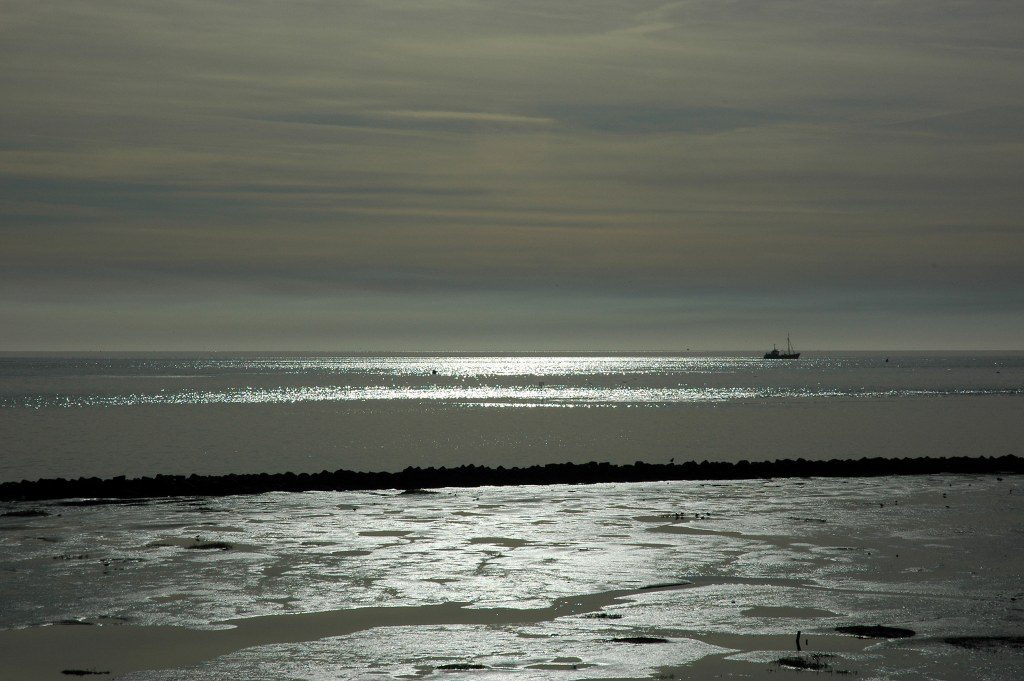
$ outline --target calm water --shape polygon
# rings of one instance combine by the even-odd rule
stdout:
[[[61,476],[278,470],[399,469],[409,465],[524,464],[571,460],[751,459],[1018,453],[1024,430],[1024,354],[879,353],[805,354],[799,361],[766,361],[751,355],[629,356],[244,356],[0,357],[0,430],[5,440],[0,479]]]

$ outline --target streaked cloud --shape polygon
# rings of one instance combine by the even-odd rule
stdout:
[[[466,343],[498,347],[497,318],[517,319],[516,347],[557,343],[579,345],[672,349],[675,334],[703,347],[757,345],[776,323],[810,340],[880,342],[893,319],[915,315],[921,345],[973,326],[980,346],[1017,346],[1024,330],[1024,192],[1024,55],[1020,41],[1024,9],[1016,3],[783,1],[531,0],[509,3],[484,0],[250,2],[9,0],[0,23],[0,241],[0,298],[5,347],[72,347],[62,323],[95,345],[120,333],[98,321],[120,311],[137,326],[133,342],[169,343],[153,304],[190,311],[194,318],[173,343],[185,348],[223,320],[255,315],[261,299],[278,301],[258,314],[266,324],[324,325],[318,306],[333,306],[355,319],[369,305],[360,338],[385,346],[437,347],[462,333]],[[252,347],[285,342],[281,334],[248,329]],[[413,314],[423,307],[467,313],[464,321]],[[543,323],[529,323],[530,309],[544,309]],[[331,334],[308,336],[318,348]],[[286,341],[302,347],[301,329]],[[618,335],[616,324],[643,332]],[[717,317],[701,301],[721,306]]]
[[[397,111],[388,111],[372,112],[386,119],[406,121],[455,122],[520,126],[551,125],[554,121],[549,118],[482,112],[460,111],[402,110]]]

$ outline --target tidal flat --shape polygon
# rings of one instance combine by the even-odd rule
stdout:
[[[409,495],[398,491],[277,493],[211,498],[168,498],[124,504],[67,506],[54,502],[5,503],[0,513],[0,679],[54,679],[78,676],[140,680],[438,678],[804,678],[812,672],[872,679],[1010,679],[1024,674],[1024,580],[1019,556],[1024,555],[1024,475],[938,475],[857,479],[830,478],[459,488]],[[914,633],[888,638],[888,630]]]

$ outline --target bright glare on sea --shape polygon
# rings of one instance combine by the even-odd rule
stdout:
[[[308,355],[165,355],[0,357],[0,429],[5,439],[0,479],[188,473],[399,469],[409,466],[479,464],[504,466],[567,461],[657,461],[948,455],[999,455],[1018,452],[1024,433],[1024,354],[990,353],[806,353],[797,361],[763,360],[758,353],[624,356]]]

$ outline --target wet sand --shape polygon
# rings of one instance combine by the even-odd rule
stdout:
[[[450,625],[472,625],[484,627],[537,624],[565,617],[587,615],[643,594],[729,583],[729,579],[707,578],[685,583],[558,598],[551,606],[542,608],[471,608],[469,602],[413,607],[377,607],[236,619],[212,623],[215,629],[202,631],[175,627],[53,625],[0,632],[0,658],[4,671],[13,678],[50,679],[67,678],[66,670],[108,672],[114,678],[137,671],[190,667],[246,648],[347,636],[364,630],[387,627],[432,627]],[[720,675],[729,665],[724,656],[736,657],[737,652],[769,651],[792,652],[792,636],[686,632],[672,632],[673,639],[702,643],[724,651],[699,664],[678,669],[675,673],[692,679],[711,670]],[[879,641],[833,634],[813,634],[815,650],[836,653],[860,652]],[[776,608],[767,616],[803,619],[836,615],[827,611],[793,608]],[[654,637],[623,637],[608,639],[604,643],[659,644],[671,640]],[[764,612],[744,612],[748,617],[764,616]],[[784,579],[775,584],[788,586]],[[773,580],[759,580],[768,585]]]
[[[622,590],[557,599],[550,607],[533,609],[501,608],[468,608],[469,602],[413,607],[376,607],[248,618],[215,622],[216,629],[201,631],[175,627],[59,625],[0,631],[0,667],[13,678],[40,679],[67,678],[63,670],[105,670],[115,677],[134,671],[187,667],[246,648],[276,644],[302,642],[342,636],[373,628],[454,625],[474,625],[485,626],[534,624],[568,616],[594,612],[636,593],[657,591],[687,586],[681,585],[635,590]]]
[[[385,677],[502,678],[786,678],[794,674],[851,672],[861,678],[1004,679],[1024,671],[1024,650],[1014,645],[1024,613],[1019,573],[1022,476],[961,475],[897,478],[759,480],[447,489],[423,496],[387,492],[324,492],[162,500],[114,505],[5,504],[0,519],[0,600],[0,678],[67,678],[63,670],[96,671],[139,681],[308,678],[359,679],[370,669]],[[863,638],[842,628],[878,624],[915,632],[905,639]]]

